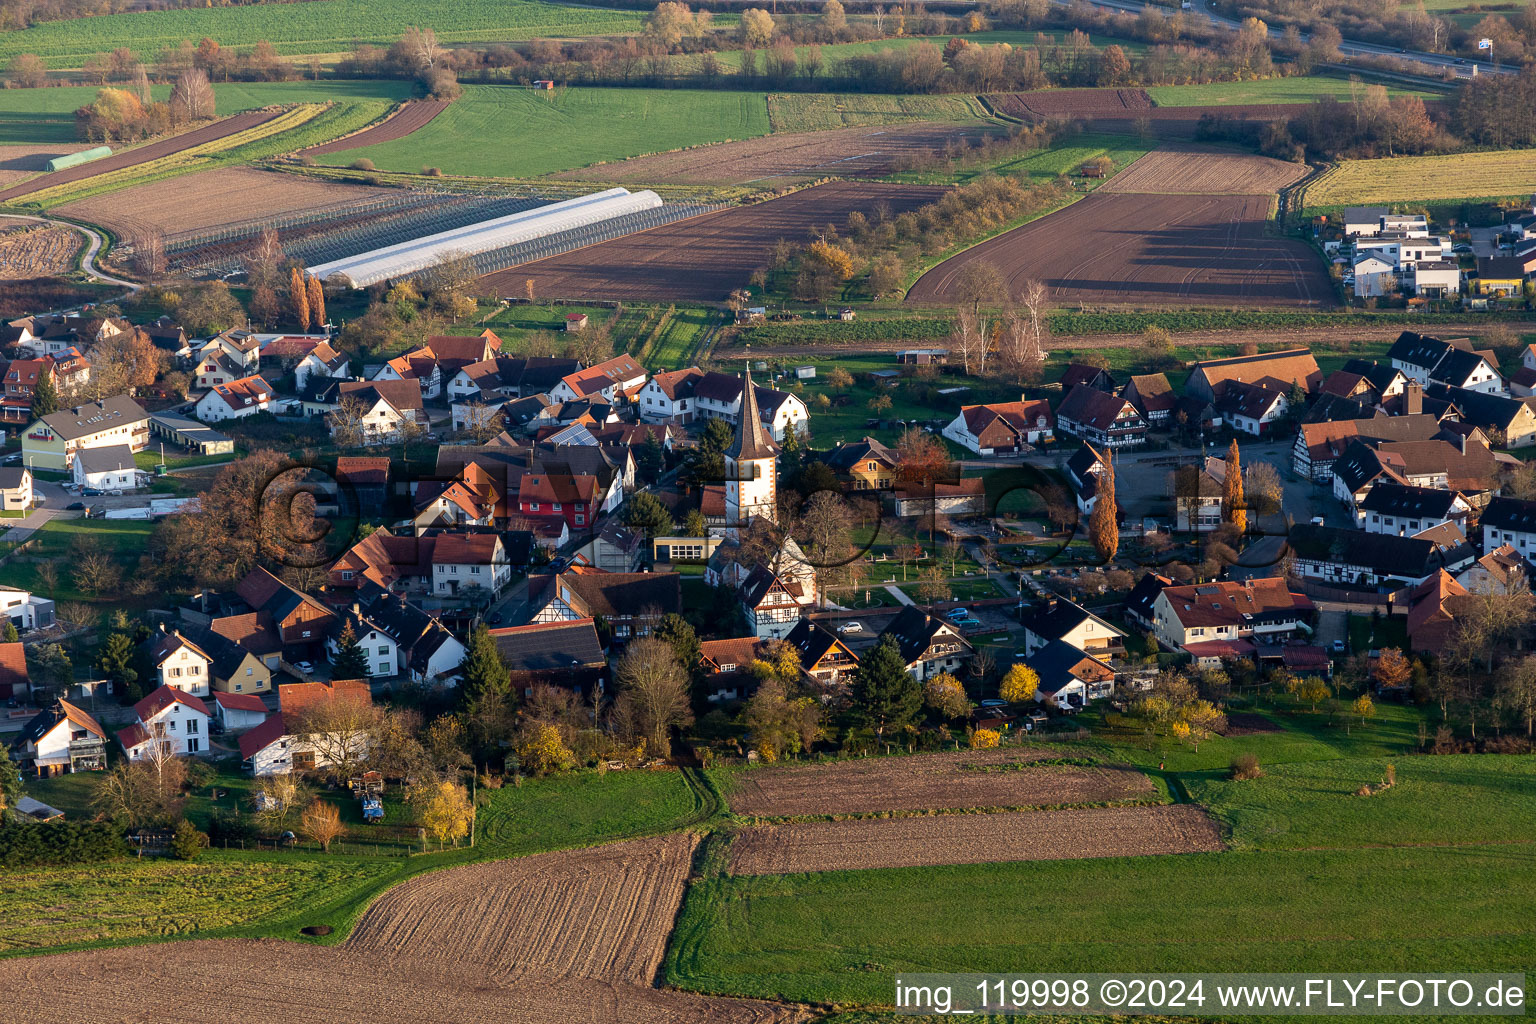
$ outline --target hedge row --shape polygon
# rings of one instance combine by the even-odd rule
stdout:
[[[0,828],[0,867],[13,868],[35,865],[59,866],[119,859],[129,855],[129,848],[121,828],[112,822],[75,822],[59,821],[33,824],[7,824]]]

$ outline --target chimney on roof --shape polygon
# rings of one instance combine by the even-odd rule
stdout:
[[[1409,415],[1417,415],[1423,412],[1423,397],[1421,385],[1415,380],[1410,380],[1405,384],[1403,393],[1404,401],[1404,414]]]

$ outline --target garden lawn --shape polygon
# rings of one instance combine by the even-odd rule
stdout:
[[[1391,760],[1367,758],[1268,766],[1258,780],[1232,781],[1220,772],[1182,779],[1192,799],[1208,808],[1228,829],[1235,848],[1300,849],[1357,846],[1416,846],[1428,844],[1533,843],[1532,821],[1536,821],[1536,760],[1528,756],[1482,755],[1406,756]],[[1382,783],[1389,763],[1396,769],[1396,785],[1370,796],[1354,795],[1362,786]]]
[[[100,599],[77,590],[71,577],[70,568],[73,546],[79,539],[93,542],[114,556],[127,574],[135,567],[155,527],[154,522],[141,520],[116,520],[54,519],[44,524],[34,536],[32,545],[3,568],[8,585],[48,594],[48,590],[40,584],[37,571],[43,560],[54,562],[58,570],[58,589],[49,596],[58,601],[95,601]]]
[[[282,859],[209,851],[193,863],[169,859],[135,860],[67,868],[15,869],[0,873],[0,955],[110,942],[218,934],[264,934],[263,926],[330,904],[401,873],[404,861],[391,858],[354,859],[285,855]]]
[[[385,170],[416,172],[430,165],[450,174],[508,177],[528,177],[708,143],[761,136],[770,131],[766,103],[761,92],[588,88],[536,91],[514,86],[468,85],[462,97],[424,127],[401,139],[321,157],[322,162],[343,167],[364,158]]]
[[[1536,850],[1524,845],[1488,848],[1419,848],[1205,854],[833,872],[784,876],[709,877],[693,886],[686,899],[664,965],[665,984],[688,989],[820,1003],[891,1004],[891,975],[898,972],[1139,972],[1526,971],[1536,956]]]
[[[397,40],[406,25],[431,26],[440,42],[477,42],[525,40],[540,37],[569,37],[638,31],[640,14],[568,6],[520,0],[313,0],[302,5],[275,4],[125,13],[45,23],[0,37],[0,64],[21,52],[41,55],[53,68],[77,68],[91,55],[127,46],[143,60],[152,60],[160,48],[209,37],[225,47],[248,48],[263,40],[272,42],[280,54],[339,54],[365,42],[386,47]]]
[[[1352,86],[1348,79],[1322,76],[1297,76],[1241,82],[1222,82],[1196,85],[1158,86],[1146,89],[1157,106],[1174,107],[1188,106],[1309,103],[1322,96],[1333,96],[1342,100],[1350,99]],[[1416,95],[1426,98],[1439,98],[1443,93],[1388,86],[1389,95]]]

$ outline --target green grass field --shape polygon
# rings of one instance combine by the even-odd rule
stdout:
[[[1195,85],[1150,87],[1147,91],[1156,105],[1172,107],[1188,106],[1308,103],[1323,96],[1333,96],[1344,101],[1351,96],[1352,85],[1347,79],[1322,76],[1298,76],[1292,77],[1264,79],[1247,82],[1223,82]],[[1435,92],[1389,87],[1389,95],[1418,95],[1428,98],[1442,95]]]
[[[322,157],[322,162],[344,167],[359,159],[370,159],[381,169],[415,172],[430,164],[449,174],[527,177],[706,143],[760,136],[770,131],[763,93],[749,92],[582,88],[537,93],[517,86],[465,86],[463,97],[423,128],[402,139]]]
[[[901,972],[1061,972],[1526,970],[1536,952],[1536,927],[1528,911],[1536,899],[1536,853],[1529,846],[1207,854],[838,872],[785,876],[712,877],[695,884],[685,901],[664,967],[665,984],[697,990],[824,1003],[891,1005],[892,975]]]
[[[699,346],[717,319],[712,311],[703,309],[681,309],[674,314],[646,359],[646,366],[655,369],[678,369],[692,364],[696,361]]]
[[[287,855],[281,860],[210,851],[194,863],[155,859],[42,870],[11,870],[0,881],[0,954],[192,935],[257,933],[263,923],[279,921],[311,908],[345,898],[400,875],[404,862],[388,858],[358,859]]]
[[[1453,756],[1346,759],[1270,766],[1260,780],[1230,781],[1222,771],[1184,779],[1191,798],[1207,807],[1229,829],[1233,846],[1240,849],[1298,849],[1366,845],[1402,846],[1438,843],[1529,843],[1532,839],[1531,822],[1536,819],[1536,760],[1524,756],[1460,755]],[[1392,788],[1367,798],[1353,795],[1361,786],[1381,784],[1389,762],[1395,767],[1397,782]]]
[[[42,561],[51,561],[57,567],[59,583],[56,592],[47,595],[58,601],[96,600],[77,589],[71,577],[70,568],[71,551],[77,539],[86,538],[115,556],[126,572],[135,566],[154,528],[154,522],[139,520],[114,520],[56,519],[48,522],[34,535],[32,544],[23,554],[3,567],[7,584],[47,594],[40,582],[37,570]]]
[[[150,61],[161,47],[208,36],[226,47],[249,47],[262,40],[272,42],[280,54],[342,53],[360,42],[389,46],[408,25],[431,26],[441,42],[526,40],[537,37],[568,37],[636,31],[641,19],[638,13],[582,8],[524,0],[444,0],[426,5],[418,0],[314,0],[301,5],[279,4],[130,13],[52,22],[0,36],[0,63],[24,51],[40,55],[55,68],[78,67],[86,57],[126,46]]]
[[[1528,149],[1471,153],[1345,161],[1328,170],[1306,187],[1305,203],[1308,208],[1364,203],[1417,201],[1527,195],[1536,187],[1536,160]]]
[[[969,122],[987,118],[986,111],[975,97],[958,95],[907,95],[811,93],[772,93],[767,96],[768,115],[774,132],[800,132],[920,121]]]

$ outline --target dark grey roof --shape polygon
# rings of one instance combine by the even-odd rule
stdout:
[[[751,385],[750,369],[745,374],[741,405],[733,441],[724,454],[734,461],[772,459],[778,455],[778,447],[771,434],[763,425],[758,406],[758,389]]]
[[[1055,694],[1076,679],[1071,670],[1085,660],[1097,661],[1098,659],[1061,640],[1053,640],[1026,658],[1026,663],[1039,675],[1038,690],[1045,694]]]
[[[605,656],[592,619],[491,631],[492,638],[507,668],[513,672],[547,672],[591,668],[605,663]]]
[[[130,398],[124,395],[118,395],[106,399],[99,403],[90,403],[71,409],[61,410],[41,418],[55,433],[66,440],[74,440],[116,427],[124,426],[139,421],[147,420],[148,413]]]
[[[930,646],[941,631],[947,631],[955,641],[969,645],[955,628],[928,614],[919,607],[907,605],[885,629],[881,635],[889,635],[895,638],[900,648],[903,659],[909,665],[916,661]]]
[[[1400,360],[1413,366],[1422,367],[1432,370],[1452,347],[1446,342],[1436,338],[1422,335],[1411,331],[1403,331],[1389,349],[1387,355],[1388,360]]]
[[[1382,482],[1373,487],[1359,506],[1362,511],[1400,517],[1427,518],[1447,518],[1452,511],[1457,494],[1452,491]]]
[[[1536,533],[1536,501],[1522,500],[1510,497],[1499,496],[1494,498],[1483,511],[1480,518],[1480,524],[1484,527],[1493,527],[1501,530]]]
[[[1425,395],[1452,403],[1465,421],[1484,427],[1493,427],[1506,431],[1527,405],[1527,400],[1486,393],[1434,383],[1425,387]]]
[[[1084,622],[1095,617],[1084,608],[1065,598],[1058,598],[1053,605],[1036,606],[1025,612],[1022,618],[1022,624],[1028,631],[1045,640],[1058,640]]]
[[[127,444],[118,444],[76,450],[75,460],[80,466],[83,472],[90,473],[110,472],[118,470],[135,468],[133,453]]]
[[[808,619],[801,618],[785,638],[786,642],[799,649],[801,666],[808,668],[816,664],[838,641],[836,636],[832,633]]]
[[[1447,549],[1426,538],[1366,533],[1359,530],[1310,524],[1295,525],[1287,537],[1290,548],[1298,560],[1363,566],[1377,576],[1416,579],[1426,577],[1440,569],[1457,566],[1475,557],[1471,547],[1462,537],[1459,544]]]
[[[18,488],[23,484],[27,470],[23,467],[0,467],[0,489],[8,490]]]

